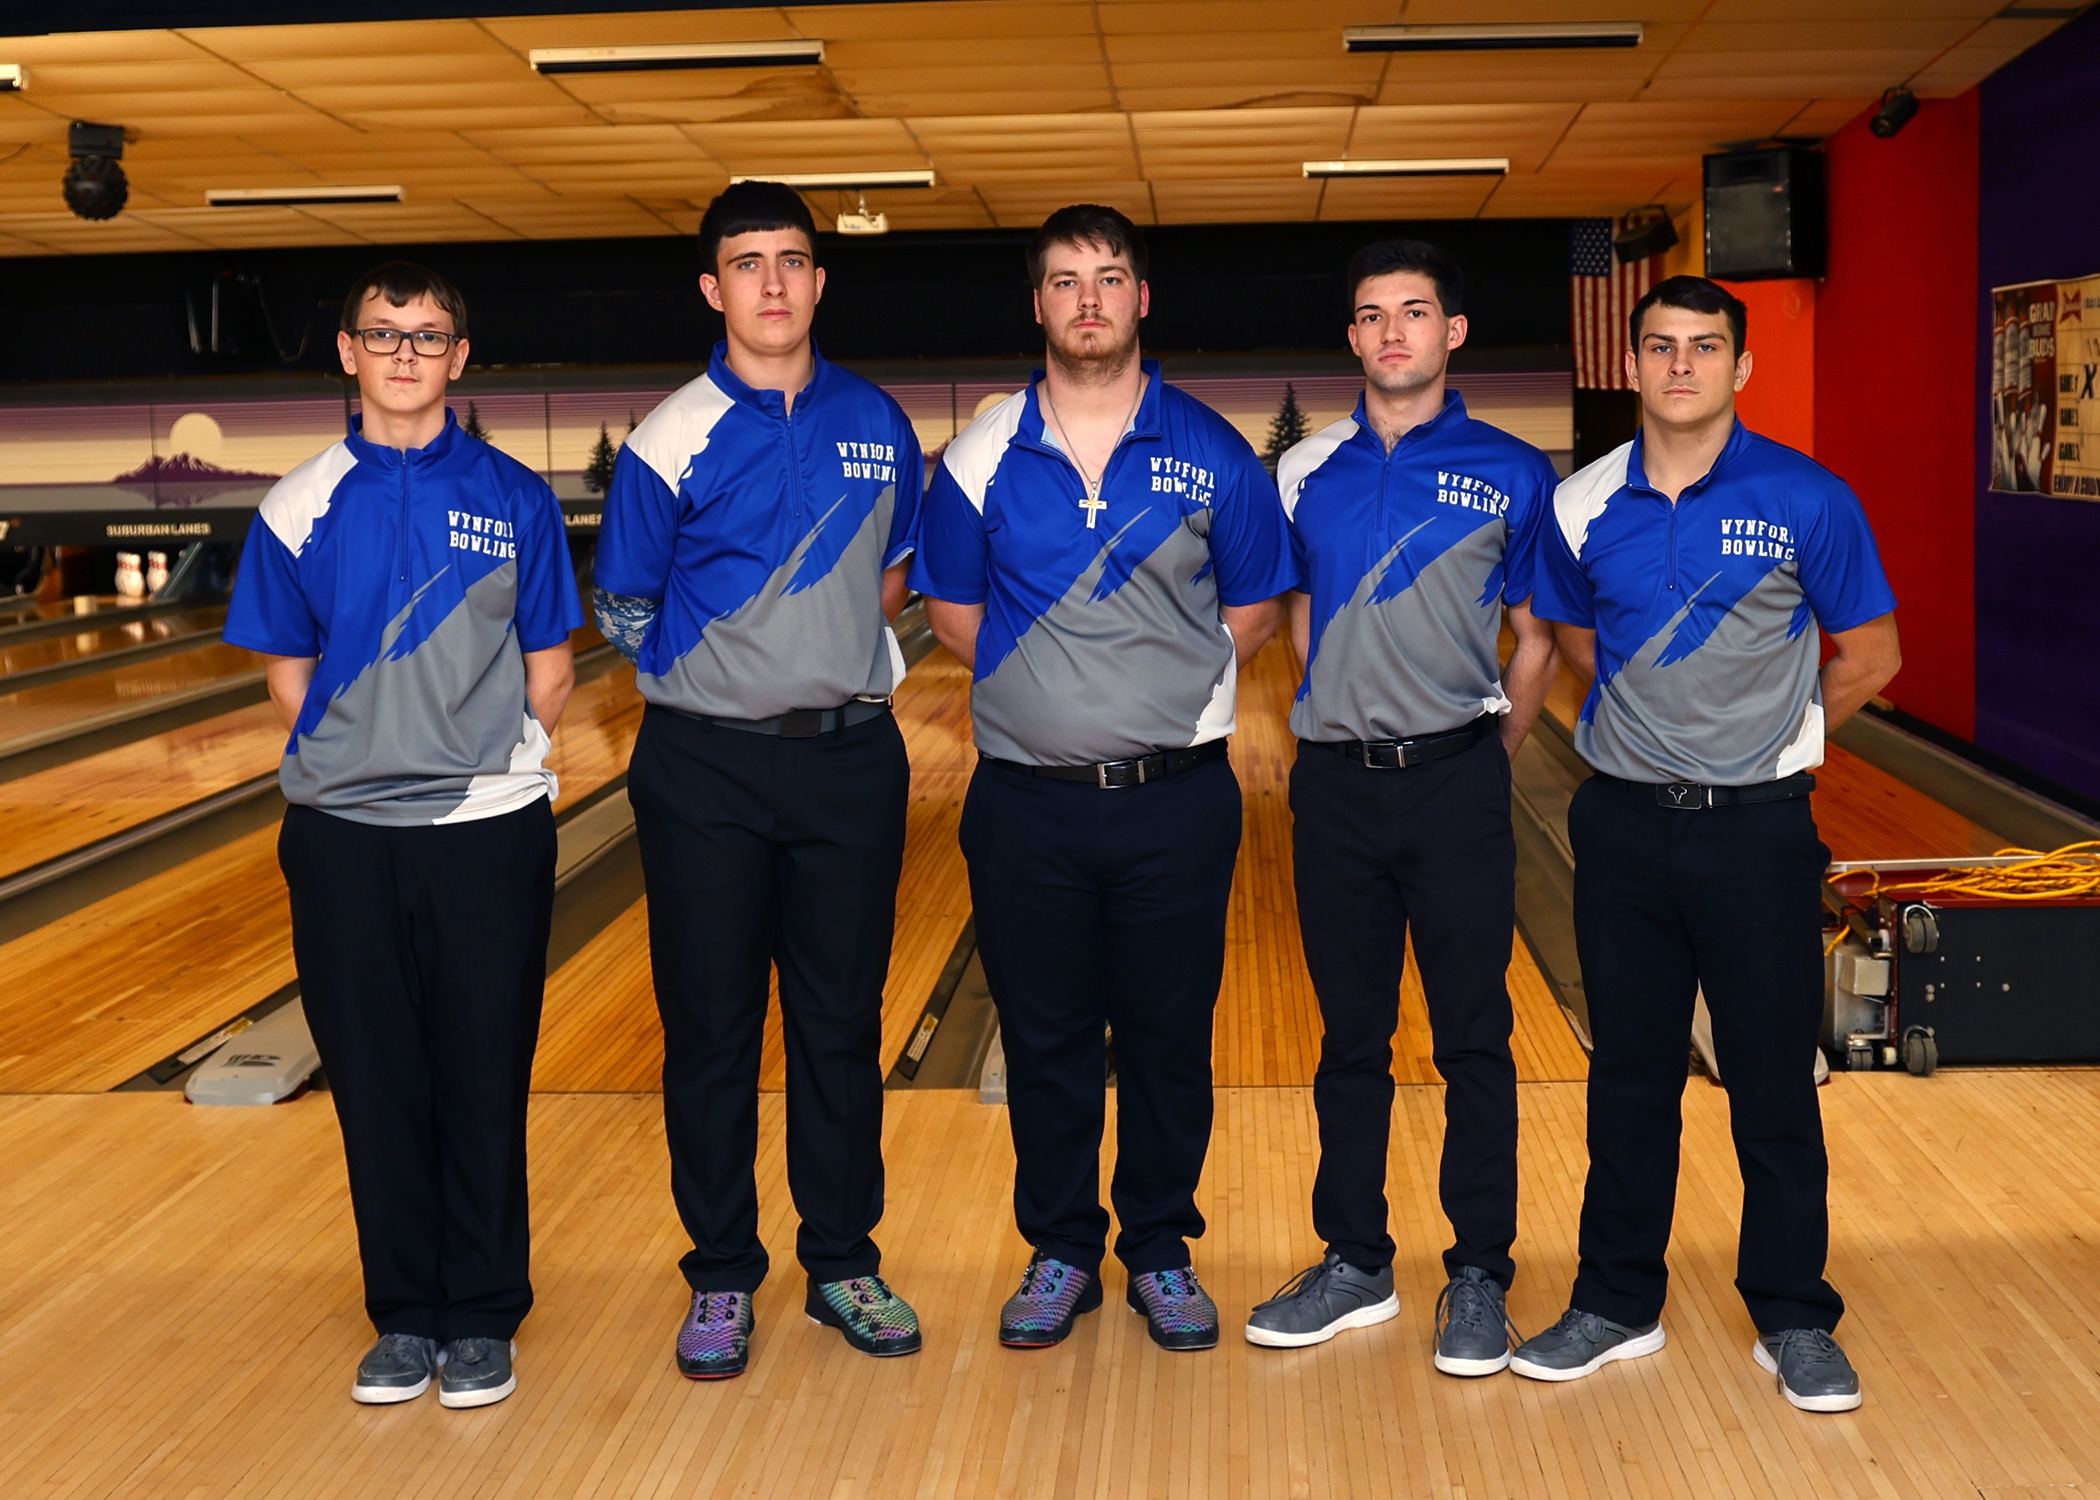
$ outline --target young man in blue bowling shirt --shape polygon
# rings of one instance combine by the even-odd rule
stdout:
[[[1139,358],[1139,322],[1149,306],[1144,247],[1133,224],[1116,210],[1081,204],[1051,214],[1030,245],[1027,262],[1049,359],[1027,389],[981,415],[952,442],[931,485],[913,579],[938,639],[973,669],[972,714],[979,759],[961,821],[981,957],[1000,1018],[1016,1159],[1015,1216],[1033,1258],[1000,1317],[999,1340],[1010,1347],[1047,1347],[1065,1338],[1077,1315],[1099,1307],[1108,1215],[1099,1202],[1099,1151],[1104,1122],[1104,1024],[1114,1027],[1119,1151],[1112,1188],[1129,1303],[1166,1349],[1212,1348],[1218,1340],[1217,1310],[1195,1276],[1188,1243],[1205,1229],[1194,1199],[1210,1136],[1212,1019],[1223,967],[1226,911],[1241,825],[1240,791],[1226,758],[1238,666],[1272,634],[1297,575],[1273,485],[1243,436]]]
[[[1690,1025],[1696,992],[1707,999],[1744,1187],[1736,1283],[1757,1331],[1751,1354],[1793,1406],[1807,1411],[1849,1411],[1862,1403],[1859,1378],[1833,1335],[1845,1304],[1824,1277],[1828,1249],[1827,1158],[1811,1067],[1823,1005],[1820,881],[1828,861],[1808,801],[1827,736],[1894,676],[1900,657],[1892,596],[1862,506],[1843,482],[1802,454],[1744,428],[1734,398],[1753,373],[1743,303],[1711,280],[1679,276],[1658,283],[1633,308],[1626,365],[1643,407],[1640,435],[1562,484],[1539,548],[1535,603],[1569,661],[1595,678],[1576,724],[1575,748],[1597,773],[1577,791],[1568,817],[1575,862],[1575,928],[1594,1042],[1588,1085],[1589,1170],[1580,1224],[1580,1264],[1567,1313],[1516,1351],[1513,1369],[1537,1380],[1569,1380],[1660,1349]],[[1819,626],[1835,650],[1819,668]]]
[[[338,351],[361,396],[348,437],[290,472],[269,491],[251,528],[225,630],[227,641],[266,654],[268,689],[291,734],[279,776],[289,806],[280,836],[302,1000],[341,1124],[369,1314],[381,1337],[357,1368],[352,1396],[366,1404],[406,1401],[437,1381],[446,1407],[499,1402],[515,1388],[512,1338],[530,1307],[525,1111],[541,1007],[556,855],[548,739],[574,682],[569,635],[582,619],[560,508],[543,478],[459,429],[444,395],[467,361],[466,306],[448,281],[398,261],[368,272],[345,301]]]
[[[680,1264],[692,1297],[675,1342],[678,1369],[694,1380],[740,1375],[749,1360],[754,1296],[769,1267],[757,1230],[758,1075],[770,969],[777,966],[787,1059],[786,1152],[808,1316],[872,1356],[911,1354],[921,1346],[917,1315],[883,1280],[873,1232],[883,1212],[881,1011],[903,853],[909,766],[889,701],[905,670],[888,618],[900,608],[924,476],[920,448],[901,408],[877,387],[822,360],[810,331],[824,283],[807,206],[779,183],[736,183],[711,202],[700,224],[701,290],[726,323],[706,373],[665,400],[630,434],[616,460],[595,566],[596,610],[605,635],[635,662],[646,709],[628,776],[648,896],[651,961],[665,1037],[664,1099],[674,1198],[693,1247]]]
[[[1439,1192],[1455,1238],[1443,1257],[1448,1286],[1436,1305],[1434,1366],[1447,1374],[1478,1377],[1504,1369],[1510,1357],[1503,1297],[1513,1277],[1517,1200],[1517,1100],[1506,977],[1516,916],[1509,762],[1535,718],[1557,662],[1549,629],[1530,610],[1532,547],[1558,478],[1548,458],[1530,445],[1472,416],[1445,380],[1449,357],[1467,338],[1462,272],[1437,246],[1400,239],[1367,246],[1350,262],[1350,342],[1367,378],[1356,412],[1295,445],[1278,464],[1282,498],[1306,577],[1292,599],[1293,635],[1305,669],[1290,721],[1300,745],[1291,780],[1297,913],[1325,1027],[1313,1090],[1321,1149],[1311,1208],[1326,1254],[1250,1315],[1245,1336],[1259,1346],[1301,1347],[1397,1316],[1386,1184],[1400,979],[1410,933],[1431,1018],[1435,1064],[1447,1087]],[[1506,671],[1498,651],[1505,616],[1516,641]]]

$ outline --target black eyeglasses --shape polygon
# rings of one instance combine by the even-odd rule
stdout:
[[[462,335],[429,329],[407,330],[389,327],[370,327],[352,330],[366,351],[380,355],[392,355],[399,349],[403,340],[407,339],[418,355],[429,357],[443,356]]]

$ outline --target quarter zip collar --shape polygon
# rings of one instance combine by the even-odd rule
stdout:
[[[1406,445],[1428,441],[1440,429],[1462,423],[1469,419],[1461,392],[1447,387],[1442,406],[1435,415],[1405,432],[1389,452],[1368,416],[1367,407],[1367,394],[1360,394],[1353,415],[1359,434],[1382,459],[1398,454]]]
[[[819,398],[826,383],[829,366],[813,340],[811,347],[813,366],[810,382],[796,393],[793,408],[789,407],[785,394],[776,390],[753,388],[736,375],[727,360],[728,347],[726,339],[716,342],[710,358],[708,372],[710,380],[731,399],[777,421],[787,421],[791,414],[798,416],[805,410],[805,404]]]
[[[1129,438],[1157,438],[1162,435],[1162,382],[1161,367],[1158,361],[1141,357],[1140,366],[1146,381],[1145,390],[1128,427],[1118,440],[1118,444]],[[1040,403],[1041,388],[1047,372],[1040,368],[1033,371],[1026,391],[1023,415],[1016,431],[1016,441],[1023,446],[1069,459],[1046,426],[1046,418]]]
[[[1739,417],[1734,420],[1729,437],[1707,473],[1683,489],[1678,498],[1678,504],[1706,490],[1748,443],[1748,432]],[[1637,432],[1632,442],[1627,461],[1626,483],[1629,488],[1657,497],[1668,503],[1668,497],[1649,482],[1645,469],[1645,428]]]
[[[351,415],[345,442],[355,457],[362,461],[388,467],[407,467],[423,471],[445,461],[458,446],[462,433],[452,409],[447,406],[444,426],[428,444],[418,448],[403,450],[372,442],[363,435],[363,418],[360,413]]]

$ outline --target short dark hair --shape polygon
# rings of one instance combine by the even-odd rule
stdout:
[[[1661,306],[1702,313],[1726,315],[1738,357],[1747,347],[1747,311],[1745,303],[1716,282],[1701,276],[1679,274],[1655,284],[1636,302],[1629,316],[1629,347],[1638,350],[1643,318],[1652,307]]]
[[[425,295],[452,318],[455,335],[465,336],[468,326],[467,309],[463,297],[454,285],[441,275],[421,265],[404,261],[390,261],[377,266],[365,273],[352,287],[343,305],[340,326],[344,332],[354,332],[358,327],[364,301],[376,293],[397,309]]]
[[[813,217],[798,191],[782,183],[766,181],[735,182],[713,198],[702,216],[698,230],[699,250],[704,269],[717,274],[720,248],[725,239],[752,232],[798,229],[808,238],[814,256],[817,239]]]
[[[1425,241],[1409,239],[1388,239],[1364,246],[1352,256],[1348,270],[1352,320],[1362,283],[1380,275],[1405,272],[1425,276],[1432,282],[1442,311],[1447,316],[1459,316],[1464,310],[1464,274],[1456,262],[1441,247]]]
[[[1097,204],[1073,204],[1056,210],[1046,219],[1028,244],[1026,259],[1031,286],[1041,287],[1047,256],[1052,246],[1063,243],[1093,243],[1103,246],[1113,255],[1127,257],[1137,281],[1145,281],[1148,269],[1148,254],[1137,225],[1117,209]]]

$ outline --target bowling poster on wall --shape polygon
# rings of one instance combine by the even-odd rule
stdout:
[[[1991,402],[1991,488],[1996,491],[2046,494],[2100,502],[2100,275],[2075,281],[2047,281],[1993,289],[1993,352]]]

